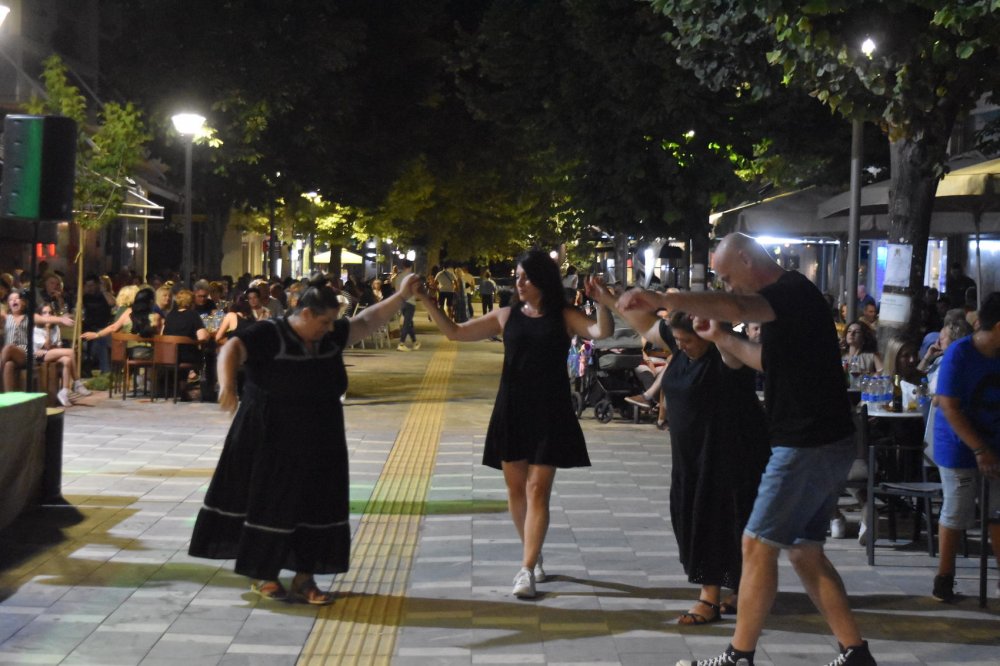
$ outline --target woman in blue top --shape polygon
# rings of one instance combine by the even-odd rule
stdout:
[[[936,402],[943,417],[935,419],[934,436],[934,460],[939,465],[944,495],[939,524],[940,555],[938,573],[934,579],[933,596],[940,601],[951,601],[957,596],[953,590],[956,553],[960,534],[974,525],[975,505],[979,484],[984,478],[990,485],[990,505],[987,516],[995,518],[1000,510],[1000,291],[987,296],[979,312],[980,330],[951,344],[946,351],[938,373]],[[1000,523],[993,519],[989,526],[994,554],[1000,566]]]

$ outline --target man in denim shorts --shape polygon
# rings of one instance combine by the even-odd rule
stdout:
[[[829,306],[817,288],[798,272],[783,270],[754,239],[742,234],[730,234],[720,242],[713,259],[713,268],[729,292],[658,294],[637,290],[629,291],[619,300],[619,309],[667,307],[695,315],[698,334],[716,344],[726,363],[734,367],[745,364],[766,373],[764,389],[772,449],[743,538],[743,569],[735,634],[726,652],[710,660],[678,661],[676,666],[753,666],[755,648],[777,593],[779,553],[785,550],[804,587],[828,623],[842,650],[829,666],[873,666],[875,662],[856,624],[841,578],[822,550],[829,519],[854,457],[853,426],[840,357],[837,336]],[[719,322],[753,321],[762,323],[760,345],[733,334],[730,326]]]

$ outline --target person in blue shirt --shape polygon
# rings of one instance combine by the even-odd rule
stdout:
[[[996,559],[1000,566],[1000,507],[1000,292],[994,292],[986,298],[979,312],[980,329],[972,335],[952,343],[945,353],[938,372],[936,402],[940,412],[934,426],[934,459],[940,469],[944,497],[939,520],[940,558],[932,594],[938,600],[948,602],[955,600],[954,584],[955,558],[961,533],[974,525],[979,484],[984,481],[990,484],[990,537]]]

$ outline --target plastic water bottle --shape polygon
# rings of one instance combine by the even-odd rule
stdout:
[[[929,381],[927,377],[923,377],[917,392],[917,399],[918,407],[922,413],[926,414],[930,404],[931,400],[929,385]]]
[[[860,382],[861,400],[862,403],[868,405],[872,402],[871,397],[871,381],[872,379],[870,375],[863,375]]]
[[[882,375],[882,385],[881,402],[885,405],[891,404],[893,399],[893,383],[892,378],[887,375]]]

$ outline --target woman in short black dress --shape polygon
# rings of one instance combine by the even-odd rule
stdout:
[[[613,324],[609,308],[615,298],[598,279],[587,280],[588,295],[601,304],[596,322],[577,310],[566,306],[558,267],[545,251],[531,250],[520,257],[515,275],[518,303],[493,310],[482,317],[458,325],[442,313],[425,291],[419,295],[435,323],[450,340],[467,341],[483,340],[503,334],[504,362],[500,385],[486,438],[482,464],[503,470],[512,520],[523,544],[522,566],[515,578],[513,593],[518,598],[534,598],[536,581],[543,578],[541,551],[549,523],[549,500],[556,469],[590,465],[585,442],[572,405],[566,361],[571,335],[599,339],[611,335]]]
[[[288,319],[266,319],[233,336],[222,348],[218,361],[221,409],[232,411],[237,408],[236,377],[240,364],[246,368],[246,384],[208,492],[195,524],[189,554],[214,559],[236,559],[235,572],[260,580],[250,589],[266,598],[286,598],[313,604],[329,604],[334,596],[318,589],[312,574],[345,572],[348,568],[350,545],[348,461],[341,396],[347,391],[347,377],[342,356],[344,349],[383,325],[398,311],[418,280],[407,279],[398,294],[366,309],[354,318],[338,318],[340,305],[336,292],[325,286],[310,286]],[[277,576],[283,568],[297,572],[287,592]]]

